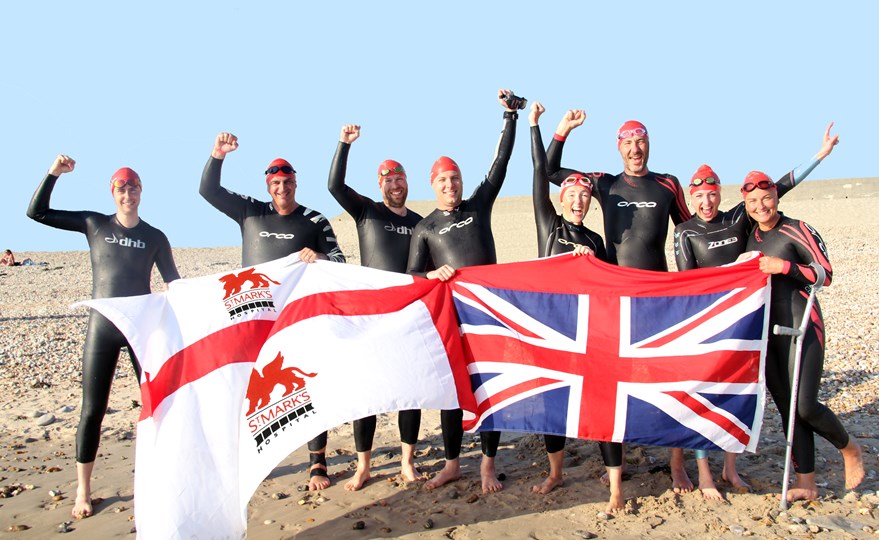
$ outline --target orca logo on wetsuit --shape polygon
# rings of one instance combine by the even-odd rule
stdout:
[[[709,242],[707,249],[712,249],[723,246],[736,243],[737,243],[739,238],[733,237],[718,241],[713,241]]]
[[[453,223],[442,229],[439,232],[440,235],[446,234],[448,232],[453,228],[462,228],[472,223],[474,218],[471,216],[465,220],[455,223]]]
[[[637,208],[653,208],[657,206],[657,203],[648,201],[630,202],[622,201],[617,204],[618,207],[627,207],[634,206]]]
[[[133,240],[125,237],[116,239],[115,234],[110,237],[105,237],[105,242],[112,244],[117,244],[124,247],[130,247],[142,249],[146,249],[146,244],[141,240]]]
[[[559,244],[574,246],[575,248],[580,247],[584,246],[583,245],[575,242],[572,242],[562,238],[558,238],[557,240]]]
[[[391,224],[389,224],[384,226],[384,230],[390,232],[394,232],[398,234],[407,235],[411,236],[413,233],[413,228],[404,226],[395,227]]]
[[[295,234],[273,233],[265,231],[261,231],[259,234],[260,237],[267,238],[274,237],[278,239],[293,239]]]

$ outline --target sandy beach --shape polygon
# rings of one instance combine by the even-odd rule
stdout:
[[[498,456],[498,471],[505,476],[503,492],[483,496],[479,480],[479,436],[464,435],[463,478],[431,492],[399,478],[399,438],[394,414],[379,417],[373,456],[373,479],[358,493],[343,489],[356,461],[350,424],[330,430],[328,456],[332,487],[313,494],[297,490],[306,482],[307,453],[304,447],[290,455],[260,486],[249,505],[249,539],[308,538],[535,538],[740,538],[867,538],[879,536],[879,373],[879,274],[876,261],[879,250],[879,179],[843,179],[806,182],[781,200],[780,210],[815,227],[825,239],[834,269],[833,284],[819,293],[827,330],[827,348],[821,400],[832,408],[863,447],[867,477],[858,490],[845,492],[841,454],[823,439],[816,438],[819,500],[795,503],[786,513],[779,510],[784,442],[779,416],[769,400],[758,452],[738,457],[739,470],[753,488],[750,493],[738,493],[719,479],[723,456],[715,452],[709,457],[725,502],[705,501],[699,491],[680,495],[672,492],[667,449],[635,446],[628,448],[624,486],[627,513],[611,517],[603,514],[609,492],[598,480],[603,467],[596,443],[569,439],[565,452],[566,483],[547,495],[531,494],[531,487],[545,479],[548,468],[542,437],[505,434]],[[43,266],[0,268],[0,493],[0,538],[34,539],[56,537],[60,531],[76,538],[134,538],[134,443],[140,398],[133,370],[124,354],[115,379],[94,476],[95,516],[75,522],[70,516],[75,490],[75,436],[81,397],[81,353],[87,319],[86,309],[69,309],[71,303],[88,298],[92,289],[88,252],[16,252],[16,258],[48,263]],[[538,253],[530,196],[498,199],[492,223],[500,262],[529,260]],[[236,247],[175,249],[174,255],[182,276],[192,277],[239,268],[240,249]],[[443,463],[438,411],[424,411],[416,462],[424,473],[435,474]],[[359,264],[356,233],[352,220],[343,214],[330,219],[350,264]],[[602,233],[600,208],[594,203],[586,224]],[[723,209],[741,200],[737,190],[725,187]],[[425,216],[433,207],[432,201],[415,201],[409,206]],[[696,464],[688,450],[688,474],[696,482]],[[669,234],[668,267],[675,268]],[[161,290],[159,275],[154,272],[153,290]]]

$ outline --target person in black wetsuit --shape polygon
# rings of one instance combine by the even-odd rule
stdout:
[[[728,211],[720,212],[721,193],[719,176],[707,165],[702,165],[693,176],[689,186],[694,217],[675,227],[674,240],[676,262],[679,271],[697,268],[714,267],[734,262],[743,251],[753,225],[746,213],[743,200]],[[775,189],[780,197],[804,180],[817,165],[832,152],[833,147],[838,143],[838,135],[830,136],[832,122],[825,131],[821,148],[810,161],[799,166],[785,175],[775,183]],[[699,478],[699,488],[705,498],[711,500],[722,500],[723,496],[718,491],[711,474],[707,451],[695,449]],[[738,474],[736,468],[736,453],[726,452],[724,459],[722,478],[740,491],[747,491],[750,487]],[[683,463],[683,450],[673,449],[673,461]]]
[[[345,183],[348,155],[351,144],[360,137],[360,126],[349,124],[342,127],[340,138],[330,170],[327,189],[355,221],[358,234],[361,262],[362,266],[402,273],[406,272],[412,231],[422,217],[405,206],[408,193],[407,175],[402,165],[394,160],[385,160],[378,166],[378,185],[383,198],[381,204],[360,194]],[[358,491],[370,478],[371,454],[376,426],[376,415],[353,421],[355,446],[358,456],[358,465],[353,477],[344,485],[347,491]],[[398,423],[402,445],[401,470],[403,478],[408,482],[424,479],[414,466],[414,453],[420,427],[421,410],[399,410]]]
[[[671,175],[654,173],[647,168],[649,153],[649,135],[645,126],[639,122],[631,120],[624,123],[617,131],[617,144],[624,166],[624,171],[616,175],[598,172],[584,173],[593,182],[593,196],[597,198],[602,208],[608,262],[626,267],[657,271],[668,271],[665,250],[669,218],[675,224],[683,223],[691,217],[683,196],[683,191],[677,178]],[[578,171],[562,168],[560,164],[564,142],[572,130],[582,125],[586,117],[584,110],[570,110],[562,117],[547,151],[548,169],[551,181],[557,185],[565,178]],[[680,461],[671,463],[674,492],[687,492],[693,488]]]
[[[668,271],[668,266],[665,255],[665,246],[669,218],[675,225],[691,218],[679,181],[672,175],[655,173],[647,169],[649,153],[649,135],[641,122],[627,121],[617,130],[618,147],[624,163],[624,171],[616,175],[598,172],[584,173],[593,183],[593,196],[599,200],[603,213],[605,239],[609,262],[622,266],[647,270]],[[579,171],[562,168],[560,164],[564,142],[572,130],[584,123],[586,115],[582,110],[571,110],[564,115],[547,150],[548,172],[553,183],[559,185],[562,180]]]
[[[139,176],[131,168],[121,168],[112,176],[110,188],[118,211],[109,215],[86,211],[63,211],[50,208],[51,194],[60,175],[74,171],[75,161],[66,155],[58,155],[34,194],[27,211],[28,217],[49,226],[85,234],[89,245],[93,280],[92,298],[122,297],[149,294],[152,267],[156,265],[163,279],[167,283],[179,278],[169,242],[163,233],[140,219],[138,212],[142,188]],[[75,518],[85,518],[92,514],[90,481],[99,444],[101,424],[106,411],[111,387],[121,349],[127,347],[136,375],[140,380],[140,367],[123,334],[107,319],[92,308],[90,313],[83,353],[82,385],[83,395],[81,414],[76,437],[77,491],[72,514]]]
[[[451,158],[443,156],[436,160],[430,172],[431,186],[436,194],[437,208],[416,226],[412,237],[407,268],[407,273],[445,281],[453,276],[457,268],[497,263],[495,244],[491,229],[491,216],[493,205],[503,184],[514,143],[517,114],[515,109],[509,108],[502,97],[512,95],[509,90],[500,90],[498,100],[505,109],[503,129],[494,161],[485,179],[477,187],[469,199],[462,200],[463,183],[460,168]],[[443,470],[424,486],[430,490],[461,477],[459,458],[463,434],[461,409],[440,411],[446,461]],[[500,432],[481,432],[483,457],[480,471],[483,493],[495,492],[504,488],[497,478],[494,461],[500,437]]]
[[[831,282],[832,270],[824,242],[816,230],[804,222],[786,217],[778,211],[778,193],[774,183],[763,172],[753,171],[747,175],[741,189],[748,214],[758,224],[747,240],[747,251],[761,251],[760,270],[772,276],[770,315],[770,329],[777,325],[796,328],[801,324],[811,287],[818,278],[810,263],[819,263],[826,271],[825,286]],[[861,448],[855,439],[848,434],[835,414],[817,399],[823,368],[825,333],[820,306],[816,298],[809,316],[811,321],[803,338],[800,374],[792,449],[796,480],[795,486],[788,491],[788,500],[815,500],[818,496],[814,465],[814,434],[818,433],[841,451],[845,466],[846,489],[856,488],[864,478]],[[769,334],[765,372],[767,385],[787,430],[795,352],[794,337]]]
[[[236,135],[224,132],[218,135],[202,175],[199,192],[210,204],[238,223],[242,233],[242,266],[247,267],[284,257],[298,251],[300,259],[308,264],[320,259],[344,263],[345,259],[339,247],[331,225],[323,215],[296,202],[296,172],[287,161],[279,158],[272,161],[265,172],[267,188],[273,202],[262,202],[233,192],[221,187],[221,170],[225,155],[239,148]],[[327,436],[326,431],[308,442],[311,464],[310,469],[309,490],[326,489],[331,483],[328,476],[325,455]]]
[[[533,163],[533,202],[538,239],[539,258],[571,252],[576,256],[590,254],[603,261],[607,260],[603,239],[596,233],[585,226],[583,222],[588,212],[591,200],[592,184],[589,179],[576,172],[561,182],[560,200],[562,205],[562,215],[558,215],[549,197],[549,180],[546,168],[546,155],[538,123],[539,118],[546,109],[536,101],[532,106],[530,115],[532,159]],[[616,513],[624,508],[624,499],[622,491],[622,443],[603,442],[599,443],[607,474],[611,493],[606,513]],[[545,481],[531,488],[534,493],[545,494],[563,484],[563,451],[566,440],[564,436],[545,434],[544,440],[551,472]]]

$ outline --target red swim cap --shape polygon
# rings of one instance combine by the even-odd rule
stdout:
[[[447,156],[442,156],[436,160],[431,169],[430,178],[431,186],[435,179],[440,173],[451,170],[456,171],[460,174],[460,168],[456,162]]]
[[[288,161],[281,158],[277,158],[270,163],[265,171],[266,177],[266,182],[269,183],[274,176],[289,177],[293,177],[296,172]]]
[[[379,181],[383,177],[392,174],[402,174],[406,177],[406,173],[404,167],[398,162],[394,160],[388,159],[380,163],[377,173],[378,171]]]
[[[591,197],[592,185],[589,179],[580,173],[574,173],[567,177],[560,185],[561,188],[559,197],[560,201],[563,199],[565,191],[569,188],[578,185],[585,187],[589,192]]]
[[[760,171],[752,171],[747,174],[740,191],[744,194],[749,193],[757,189],[769,190],[770,189],[777,189],[777,187],[768,175]]]
[[[111,177],[111,191],[117,187],[122,187],[128,184],[132,185],[134,187],[141,187],[141,182],[137,173],[132,168],[124,167],[117,170]]]
[[[640,122],[633,120],[628,120],[618,130],[617,136],[618,140],[618,146],[620,145],[622,140],[632,137],[638,136],[642,136],[646,138],[649,138],[646,127]]]
[[[692,177],[689,187],[691,194],[699,190],[720,190],[720,181],[718,176],[709,165],[703,164],[697,170]]]

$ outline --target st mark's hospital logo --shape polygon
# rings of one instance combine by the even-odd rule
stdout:
[[[275,310],[274,301],[269,288],[270,284],[280,285],[280,283],[273,280],[265,274],[256,272],[254,267],[241,272],[228,274],[218,278],[224,288],[224,305],[231,319],[235,319],[249,312],[266,309]],[[249,283],[249,287],[245,288]]]
[[[268,445],[284,431],[301,420],[316,413],[306,385],[306,378],[315,378],[318,373],[306,373],[294,366],[284,367],[284,357],[280,351],[276,357],[262,368],[261,372],[255,366],[252,370],[246,394],[248,409],[246,414],[248,427],[259,452]],[[280,393],[275,391],[280,387]]]

